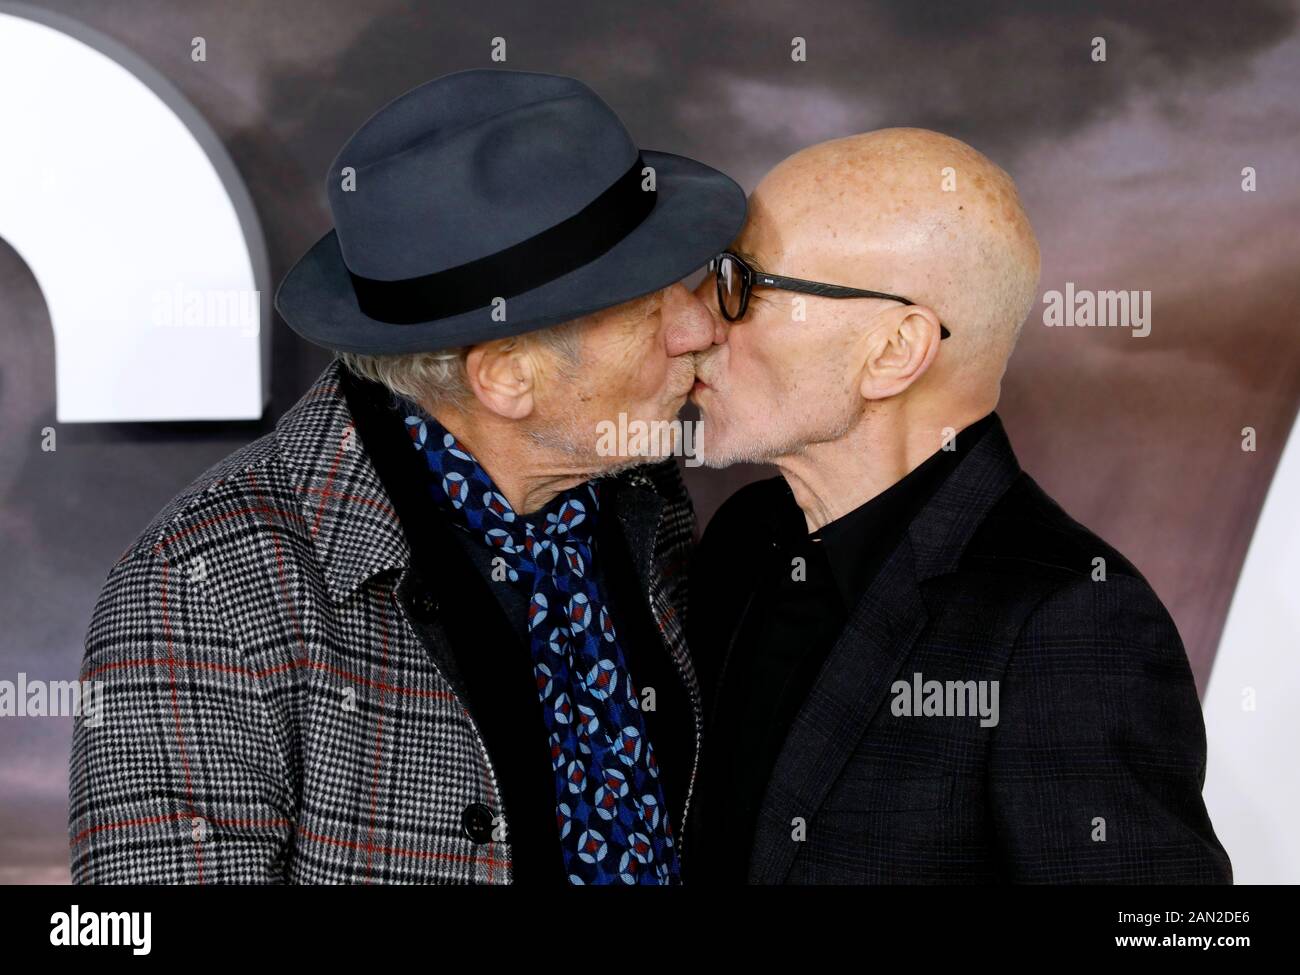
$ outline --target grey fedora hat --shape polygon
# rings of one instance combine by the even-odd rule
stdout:
[[[380,109],[343,145],[326,178],[334,227],[291,268],[277,290],[274,305],[293,330],[313,343],[337,350],[370,354],[410,353],[470,344],[554,325],[662,289],[699,268],[734,239],[744,220],[746,203],[741,187],[721,172],[682,156],[639,149],[613,111],[590,88],[573,78],[537,73],[484,69],[454,73],[420,85]]]

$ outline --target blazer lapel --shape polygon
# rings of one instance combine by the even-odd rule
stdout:
[[[859,746],[928,619],[920,587],[925,581],[955,570],[967,543],[991,509],[1021,473],[1020,468],[997,416],[922,510],[858,602],[795,719],[777,759],[758,816],[749,872],[750,883],[782,883],[799,848],[790,836],[794,817],[811,820],[850,756]]]
[[[917,583],[911,546],[906,537],[895,549],[855,607],[797,715],[777,759],[757,819],[748,882],[772,885],[783,881],[798,849],[791,835],[795,817],[810,821],[849,757],[858,746],[927,619]]]

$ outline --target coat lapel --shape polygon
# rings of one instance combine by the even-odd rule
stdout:
[[[297,512],[278,514],[299,519],[309,531],[332,603],[341,603],[351,597],[368,579],[385,570],[403,570],[410,564],[411,550],[389,495],[361,439],[344,391],[349,380],[340,359],[334,359],[300,400],[277,421],[276,433],[300,506]]]
[[[749,883],[782,884],[799,849],[791,834],[796,816],[810,822],[853,752],[862,746],[869,727],[929,619],[920,588],[923,582],[956,569],[963,550],[991,508],[1021,472],[1000,420],[996,418],[928,502],[857,603],[795,719],[777,759],[759,811],[749,872]]]
[[[603,489],[616,523],[631,554],[638,581],[648,603],[664,647],[672,658],[687,689],[697,726],[703,726],[702,706],[696,673],[686,645],[680,609],[684,598],[680,590],[681,572],[690,540],[683,536],[680,525],[673,526],[668,503],[645,474],[633,473],[610,479]]]
[[[927,619],[918,588],[911,545],[905,539],[895,549],[853,611],[795,719],[777,759],[757,819],[749,882],[766,885],[782,882],[798,849],[791,835],[796,817],[810,822],[850,755],[858,746]]]
[[[683,809],[674,825],[679,837],[679,852],[684,856],[684,837],[700,759],[704,722],[703,702],[698,679],[685,639],[683,614],[685,594],[682,574],[692,539],[694,519],[689,505],[670,504],[666,497],[686,496],[675,473],[668,474],[664,465],[650,465],[607,481],[602,505],[608,501],[614,521],[630,553],[642,596],[647,603],[657,631],[657,649],[667,653],[688,700],[693,731]],[[661,490],[654,487],[656,474],[666,480]]]

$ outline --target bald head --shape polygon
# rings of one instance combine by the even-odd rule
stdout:
[[[988,158],[959,140],[923,129],[895,128],[819,143],[788,158],[768,174],[754,193],[742,245],[774,270],[786,275],[899,294],[931,308],[952,333],[935,368],[944,372],[959,371],[973,381],[990,380],[996,388],[1037,288],[1039,257],[1037,242],[1011,178]]]
[[[697,403],[705,424],[705,462],[721,466],[741,460],[775,462],[789,480],[847,467],[886,486],[935,451],[945,430],[961,430],[996,408],[1006,364],[1035,295],[1039,268],[1038,245],[1010,177],[983,155],[958,140],[920,129],[888,129],[819,144],[787,158],[766,176],[751,196],[747,221],[733,247],[757,269],[746,311],[725,330],[725,341],[697,357]],[[903,296],[912,304],[884,298],[840,298],[764,285],[762,273]],[[706,279],[700,286],[704,297],[716,282]],[[859,469],[867,456],[872,470]]]

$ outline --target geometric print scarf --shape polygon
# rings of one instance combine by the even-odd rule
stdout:
[[[596,522],[599,514],[599,487],[593,482],[565,491],[528,517],[519,516],[469,451],[434,418],[410,400],[404,400],[406,432],[427,461],[431,496],[459,528],[469,531],[503,560],[506,577],[529,595],[527,626],[536,684],[545,722],[556,781],[556,817],[567,875],[571,884],[676,884],[679,878],[674,842],[654,751],[648,739],[638,693],[633,685],[592,564]]]

